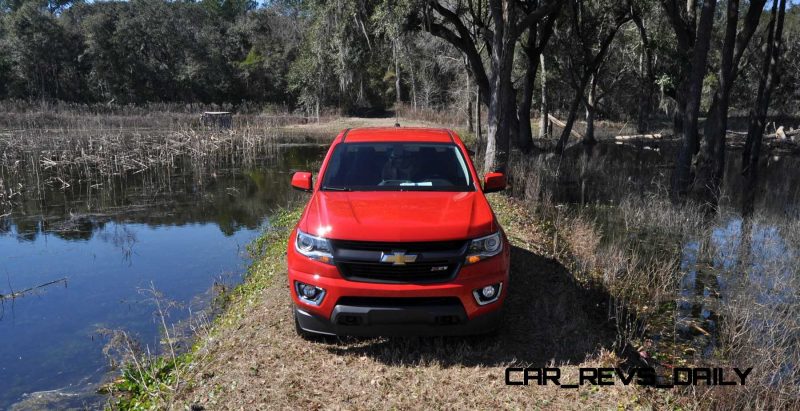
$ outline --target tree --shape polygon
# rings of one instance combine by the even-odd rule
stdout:
[[[289,90],[288,80],[293,61],[296,61],[302,36],[302,26],[298,26],[297,21],[290,16],[273,9],[260,9],[249,13],[243,18],[238,19],[230,29],[233,39],[230,48],[237,48],[233,56],[236,76],[240,81],[236,94],[249,101],[270,102],[285,102],[291,105],[295,104],[295,98]]]
[[[564,129],[559,139],[556,150],[560,152],[564,150],[572,130],[580,103],[584,102],[587,113],[587,131],[583,142],[594,143],[593,126],[596,101],[595,97],[600,70],[611,45],[618,31],[622,25],[631,20],[630,9],[627,5],[614,2],[607,4],[603,2],[593,2],[587,3],[581,0],[572,0],[568,9],[562,41],[579,43],[575,53],[566,53],[566,64],[569,75],[569,82],[574,91],[574,95]],[[589,97],[585,97],[587,86],[589,86]]]
[[[553,32],[555,24],[560,7],[544,18],[542,22],[538,21],[533,22],[527,31],[527,41],[522,48],[527,59],[527,66],[523,81],[521,93],[521,97],[517,111],[517,121],[519,125],[516,144],[522,152],[527,153],[533,148],[533,139],[530,118],[533,96],[533,91],[541,56]]]
[[[73,98],[80,88],[80,81],[77,75],[80,70],[76,67],[80,50],[76,47],[81,43],[79,35],[66,29],[56,17],[35,2],[28,2],[23,4],[6,18],[6,37],[5,48],[11,61],[9,77],[13,78],[11,86],[21,88],[17,93],[26,94],[30,97],[42,98],[69,99]]]
[[[308,1],[303,7],[308,20],[309,29],[305,34],[303,56],[307,59],[313,57],[317,65],[326,60],[331,63],[317,66],[324,71],[333,71],[329,73],[319,72],[311,73],[303,79],[304,84],[315,85],[316,90],[326,90],[328,97],[336,97],[336,105],[344,112],[353,113],[368,110],[382,110],[388,103],[384,91],[386,68],[391,60],[387,44],[376,41],[376,32],[372,18],[376,4],[366,0],[349,2]],[[321,83],[329,74],[338,83],[329,85]]]
[[[563,0],[551,0],[546,3],[537,4],[526,11],[521,9],[516,1],[508,0],[488,0],[485,10],[480,2],[458,1],[449,8],[440,1],[429,0],[424,3],[422,20],[424,29],[434,35],[443,39],[461,51],[465,55],[472,77],[477,84],[484,103],[488,106],[487,143],[484,162],[484,170],[505,170],[510,152],[511,127],[516,119],[515,94],[511,78],[514,61],[516,44],[519,37],[535,23],[540,21],[559,8]],[[485,66],[478,44],[486,49],[488,56],[488,70]],[[470,27],[476,27],[471,32]]]
[[[257,3],[253,0],[201,0],[200,3],[203,8],[229,21],[233,21],[238,17],[245,15],[249,11],[255,10]]]
[[[645,24],[645,17],[653,12],[649,2],[631,2],[631,18],[637,29],[641,44],[639,79],[640,90],[639,91],[639,104],[637,112],[637,132],[642,133],[647,131],[649,127],[649,119],[653,111],[653,97],[655,90],[656,81],[654,63],[654,57],[655,47],[652,41]]]
[[[696,0],[688,0],[685,14],[681,12],[676,0],[661,0],[670,22],[674,30],[680,48],[687,51],[685,59],[687,63],[683,68],[677,93],[678,96],[686,96],[677,98],[680,121],[675,124],[683,138],[675,168],[673,172],[671,194],[675,200],[685,199],[689,186],[693,179],[691,163],[694,156],[699,149],[698,130],[698,121],[700,110],[702,87],[707,68],[707,61],[710,44],[716,6],[716,0],[703,0],[699,22],[696,18],[697,9]]]
[[[728,0],[726,8],[726,22],[721,53],[721,60],[717,77],[718,83],[713,95],[708,117],[705,124],[704,135],[697,161],[695,185],[700,193],[700,198],[715,209],[720,193],[720,189],[725,169],[725,150],[728,112],[733,85],[739,73],[739,67],[740,61],[758,25],[766,0],[752,0],[741,29],[738,33],[740,0]]]
[[[761,75],[758,87],[758,93],[753,107],[750,112],[748,129],[746,141],[742,156],[743,173],[747,179],[743,204],[743,214],[750,215],[753,211],[755,194],[758,176],[758,165],[760,157],[760,151],[767,112],[769,106],[772,91],[779,80],[779,61],[781,53],[786,0],[773,0],[770,20],[767,27],[767,39],[764,52]]]

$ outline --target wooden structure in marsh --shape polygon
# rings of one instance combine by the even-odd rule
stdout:
[[[205,126],[228,129],[232,127],[232,113],[228,112],[204,112],[201,117],[202,124]]]

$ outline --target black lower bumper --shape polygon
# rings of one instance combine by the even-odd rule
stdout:
[[[399,305],[363,306],[341,305],[334,307],[330,320],[310,313],[298,307],[294,308],[298,325],[303,331],[326,335],[351,336],[452,336],[485,334],[496,330],[501,324],[501,309],[469,319],[461,305],[421,305],[407,306]]]

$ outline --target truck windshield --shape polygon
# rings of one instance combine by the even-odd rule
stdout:
[[[395,142],[377,142],[375,143],[344,143],[337,145],[333,152],[323,178],[322,190],[329,191],[470,191],[474,190],[466,162],[459,148],[455,144]]]

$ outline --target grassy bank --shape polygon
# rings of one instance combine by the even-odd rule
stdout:
[[[298,218],[298,210],[282,213],[272,228],[250,246],[257,257],[244,283],[225,297],[227,307],[204,335],[200,335],[190,351],[168,365],[155,363],[163,372],[155,374],[160,384],[149,383],[146,390],[140,382],[148,379],[130,372],[113,387],[117,407],[131,409],[151,407],[225,409],[262,407],[287,408],[456,408],[573,408],[577,406],[609,408],[661,405],[674,406],[688,405],[688,399],[671,392],[621,386],[568,390],[550,386],[505,386],[504,371],[507,366],[533,366],[564,365],[565,379],[576,380],[578,366],[615,366],[634,360],[623,356],[623,350],[615,350],[616,329],[607,316],[609,296],[602,288],[580,283],[550,247],[554,230],[528,213],[522,203],[497,194],[490,199],[512,242],[512,273],[515,283],[507,300],[508,314],[501,334],[493,337],[455,338],[347,339],[332,344],[308,342],[295,336],[285,281],[285,256],[286,228]]]

